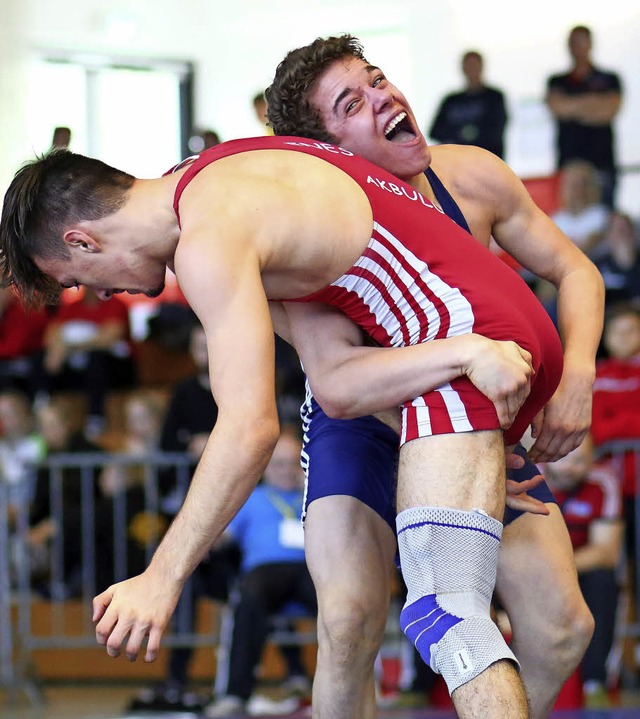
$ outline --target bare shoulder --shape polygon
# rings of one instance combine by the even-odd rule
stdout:
[[[463,194],[474,193],[485,190],[505,189],[505,184],[510,184],[517,179],[510,167],[501,159],[491,152],[475,146],[451,145],[440,145],[432,148],[432,161],[431,166],[441,180],[448,186]]]

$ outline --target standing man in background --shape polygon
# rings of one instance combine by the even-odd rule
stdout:
[[[546,103],[556,121],[556,159],[557,169],[561,169],[569,160],[580,159],[588,161],[598,169],[602,186],[602,200],[610,207],[614,206],[615,189],[617,176],[612,122],[620,110],[622,99],[622,85],[619,77],[616,73],[597,68],[591,60],[592,36],[590,28],[576,25],[569,33],[568,46],[573,63],[569,72],[553,75],[547,81]]]
[[[465,77],[466,85],[465,90],[447,95],[441,103],[428,133],[430,137],[443,144],[476,145],[492,152],[504,159],[504,132],[508,120],[503,93],[497,89],[486,85],[483,79],[483,57],[479,52],[472,50],[463,54],[461,68]]]

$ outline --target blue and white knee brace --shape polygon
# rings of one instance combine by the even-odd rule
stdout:
[[[490,615],[490,604],[496,579],[499,544],[502,536],[502,524],[480,511],[465,511],[434,507],[416,507],[401,512],[396,519],[401,567],[409,593],[400,617],[402,630],[414,644],[425,662],[445,679],[450,694],[458,687],[473,679],[498,660],[509,659],[517,665],[517,661]]]

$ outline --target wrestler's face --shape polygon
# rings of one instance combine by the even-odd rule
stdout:
[[[127,292],[131,294],[143,294],[150,297],[157,297],[164,288],[166,269],[164,263],[136,256],[131,253],[122,253],[88,242],[75,244],[69,247],[71,255],[70,259],[58,258],[44,258],[34,257],[34,262],[41,271],[58,282],[63,287],[75,287],[84,286],[92,290],[103,300],[109,299],[112,295]]]
[[[406,181],[424,172],[431,159],[430,151],[406,99],[398,89],[388,81],[380,69],[353,57],[345,57],[333,63],[317,80],[311,90],[309,97],[311,103],[320,113],[327,132],[337,140],[339,145],[365,158]]]

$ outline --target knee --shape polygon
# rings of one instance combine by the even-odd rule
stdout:
[[[320,602],[318,621],[318,639],[320,651],[325,652],[334,666],[353,666],[354,662],[365,664],[374,660],[383,639],[387,620],[388,606],[386,599],[364,596],[360,597],[336,596],[334,601]]]
[[[539,637],[538,650],[544,661],[554,664],[559,672],[572,671],[579,663],[591,640],[594,630],[595,624],[593,616],[581,594],[577,592],[571,600],[562,603],[561,608],[552,614],[547,616],[547,632],[542,632]]]

